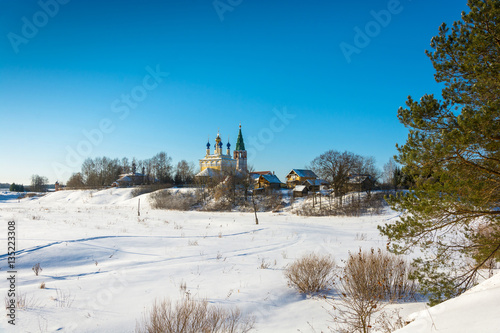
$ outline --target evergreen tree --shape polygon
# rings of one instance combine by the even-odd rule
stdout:
[[[9,191],[16,192],[24,192],[25,190],[23,185],[19,185],[19,184],[12,183],[10,186]]]
[[[426,52],[436,69],[435,79],[444,84],[441,101],[431,95],[425,95],[418,102],[409,97],[404,108],[399,109],[398,118],[409,130],[408,141],[402,146],[397,146],[399,153],[397,161],[403,165],[403,173],[409,175],[414,183],[409,193],[392,197],[391,204],[393,208],[404,213],[400,221],[380,228],[383,233],[390,238],[392,252],[401,253],[412,250],[416,245],[423,250],[424,255],[414,263],[419,266],[416,274],[423,288],[430,296],[431,304],[459,294],[474,284],[476,272],[491,260],[500,258],[500,63],[500,0],[468,0],[469,13],[462,13],[462,20],[454,23],[450,30],[444,23],[439,30],[439,35],[432,39],[431,46],[434,50]],[[466,260],[471,258],[475,259],[473,266]]]

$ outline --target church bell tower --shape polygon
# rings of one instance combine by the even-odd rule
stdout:
[[[241,128],[241,123],[239,126],[239,131],[238,135],[235,149],[233,153],[233,157],[236,162],[236,170],[244,173],[248,172],[247,163],[247,152],[245,149]]]

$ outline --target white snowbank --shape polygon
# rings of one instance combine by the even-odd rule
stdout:
[[[410,319],[414,319],[413,323],[395,332],[402,333],[437,332],[442,333],[500,332],[500,273],[494,274],[494,276],[454,299],[449,300],[431,308],[421,311],[410,316]]]

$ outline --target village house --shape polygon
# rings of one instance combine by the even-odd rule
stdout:
[[[119,179],[115,181],[112,185],[114,187],[126,187],[140,185],[157,182],[157,180],[142,173],[138,173],[137,172],[133,173],[121,174]]]
[[[257,183],[261,175],[271,175],[274,173],[270,171],[253,171],[249,173],[249,175],[250,179],[255,183]]]
[[[302,184],[306,186],[309,192],[315,192],[319,191],[323,188],[328,186],[329,185],[327,181],[322,179],[308,179]]]
[[[350,191],[368,191],[372,190],[375,186],[375,181],[373,177],[371,175],[367,174],[352,174],[348,176],[347,186],[347,190]]]
[[[293,197],[303,197],[308,195],[308,191],[307,186],[303,185],[297,185],[293,188],[292,195],[293,193]]]
[[[278,190],[281,189],[281,185],[282,183],[276,175],[272,174],[263,174],[261,175],[260,175],[257,181],[257,186],[258,188]]]
[[[312,170],[300,169],[293,169],[287,174],[286,179],[286,183],[288,188],[293,188],[298,185],[304,185],[304,183],[308,180],[314,180],[318,179],[318,177]]]

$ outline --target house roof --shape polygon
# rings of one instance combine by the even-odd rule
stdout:
[[[305,181],[310,185],[314,186],[327,185],[328,183],[328,182],[322,179],[309,179]]]
[[[273,175],[272,175],[267,174],[259,176],[261,177],[267,181],[272,184],[281,184],[281,182],[277,176]]]
[[[305,185],[298,185],[294,187],[293,191],[302,192],[308,189],[307,188]]]
[[[122,178],[127,176],[130,177],[130,176],[135,177],[144,177],[145,175],[141,173],[137,173],[137,172],[135,173],[130,173],[120,174],[119,177]]]
[[[129,182],[133,180],[128,176],[124,176],[120,178],[115,182]]]
[[[363,182],[367,179],[372,180],[372,176],[371,175],[361,174],[356,174],[348,177],[348,183],[353,184],[359,184]]]
[[[312,170],[302,169],[292,169],[287,176],[291,174],[292,173],[296,173],[299,177],[304,178],[318,178],[318,177]]]

